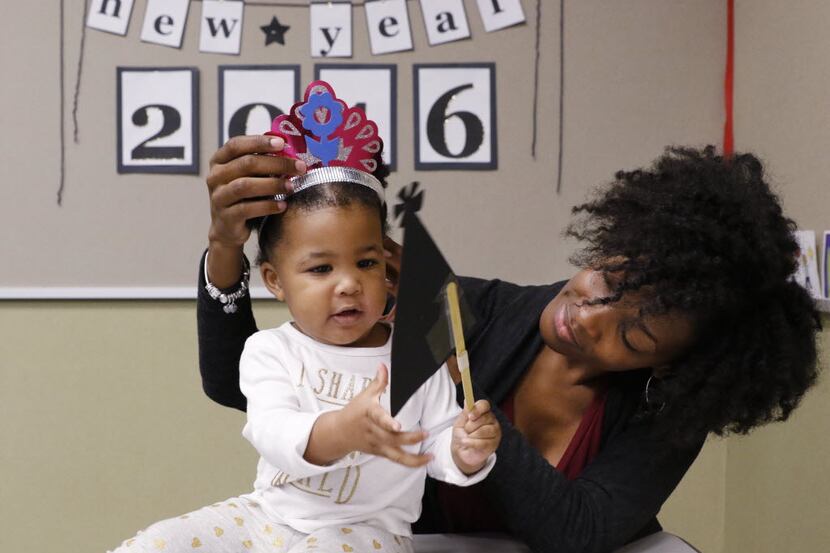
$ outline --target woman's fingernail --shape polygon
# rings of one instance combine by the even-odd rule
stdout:
[[[294,192],[294,186],[292,182],[288,180],[287,180],[285,181],[284,182],[284,187],[287,193],[290,194]]]
[[[384,257],[389,258],[391,258],[393,254],[392,253],[391,251],[383,249],[384,255]]]
[[[277,204],[277,208],[279,212],[280,212],[284,211],[287,207],[287,203],[283,201],[278,201]]]
[[[270,146],[277,150],[281,150],[284,146],[284,141],[282,138],[276,137],[278,138],[272,138],[270,141]]]
[[[306,172],[307,168],[306,163],[298,159],[295,163],[295,167],[298,172],[302,174]]]

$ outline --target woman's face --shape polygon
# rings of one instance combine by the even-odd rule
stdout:
[[[669,313],[664,315],[642,317],[638,316],[638,298],[640,293],[626,294],[618,302],[606,305],[586,305],[587,301],[613,294],[603,272],[585,269],[577,273],[545,308],[540,318],[540,331],[546,345],[567,358],[570,366],[579,366],[591,373],[634,370],[644,368],[659,368],[669,364],[680,355],[692,344],[694,329],[690,316]]]

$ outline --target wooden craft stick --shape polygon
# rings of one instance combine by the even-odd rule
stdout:
[[[466,408],[471,410],[475,402],[470,373],[469,359],[467,353],[464,339],[460,308],[458,297],[457,286],[455,282],[450,282],[446,289],[451,321],[452,333],[456,351],[456,356],[461,377],[464,396],[464,403]]]

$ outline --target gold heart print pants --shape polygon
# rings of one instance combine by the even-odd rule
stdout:
[[[320,529],[310,534],[301,533],[288,526],[272,522],[258,503],[243,496],[214,504],[181,516],[157,522],[123,543],[111,553],[336,553],[414,553],[412,540],[366,524],[351,524]]]

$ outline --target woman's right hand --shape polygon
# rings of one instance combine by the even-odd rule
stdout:
[[[264,135],[232,137],[211,157],[209,173],[206,180],[210,199],[211,221],[208,237],[209,241],[208,274],[212,283],[220,288],[226,288],[238,283],[242,270],[242,250],[252,231],[245,224],[248,219],[280,213],[286,209],[286,203],[273,200],[275,194],[290,192],[288,177],[304,173],[307,169],[304,162],[276,155],[283,150],[285,144],[282,138]]]

